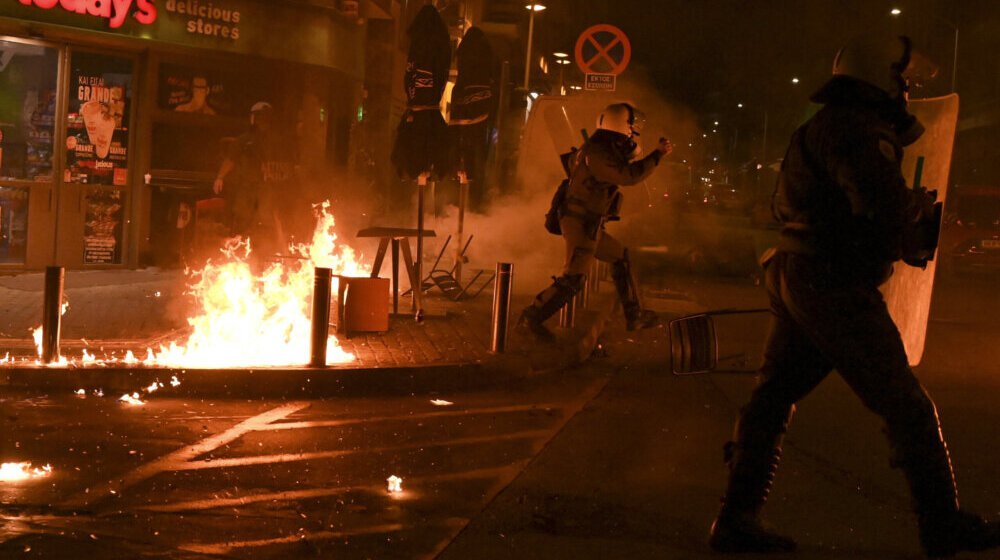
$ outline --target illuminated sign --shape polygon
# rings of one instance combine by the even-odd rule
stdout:
[[[58,6],[69,12],[80,14],[86,14],[107,19],[111,28],[120,28],[135,5],[135,12],[132,16],[140,23],[146,25],[151,24],[156,20],[157,12],[153,0],[20,0],[20,4],[46,9],[51,9]]]

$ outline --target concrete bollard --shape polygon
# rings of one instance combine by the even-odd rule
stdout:
[[[42,358],[44,363],[51,363],[58,360],[60,353],[60,340],[62,305],[64,285],[64,267],[50,266],[46,268],[45,277],[43,312],[43,323]]]
[[[509,263],[496,263],[496,278],[494,286],[494,293],[492,313],[492,341],[491,350],[495,353],[501,353],[505,351],[508,328],[508,322],[513,272],[513,265]]]
[[[329,330],[332,283],[332,269],[316,267],[314,274],[314,285],[311,328],[310,367],[325,367]]]

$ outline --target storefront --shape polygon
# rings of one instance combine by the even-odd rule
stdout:
[[[359,102],[363,65],[364,27],[335,10],[305,2],[262,0],[4,0],[0,7],[0,270],[36,269],[51,264],[80,268],[169,264],[176,261],[197,200],[210,198],[226,142],[248,131],[250,108],[261,101],[272,105],[275,124],[287,140],[296,170],[315,173],[347,158],[349,130]]]

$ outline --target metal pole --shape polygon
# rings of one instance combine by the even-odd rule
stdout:
[[[416,286],[412,286],[411,289],[413,296],[413,303],[415,314],[415,320],[419,323],[422,319],[422,287],[423,283],[422,268],[423,242],[424,218],[424,192],[429,173],[425,173],[418,176],[418,209],[417,232],[417,241],[415,261],[416,279],[415,277]]]
[[[531,59],[531,55],[533,35],[533,28],[535,11],[533,3],[529,8],[530,15],[529,16],[529,26],[527,42],[525,67],[524,82],[524,88],[526,91],[525,95],[530,94],[529,86]]]
[[[460,182],[459,203],[458,218],[457,241],[455,257],[455,266],[454,277],[460,284],[462,281],[462,271],[463,259],[464,239],[463,235],[464,225],[465,208],[467,204],[469,187],[468,178],[464,172],[459,175]]]
[[[64,282],[64,268],[57,266],[48,266],[46,270],[43,308],[42,359],[46,364],[58,361],[60,353],[60,340],[62,305]]]
[[[509,263],[496,263],[496,280],[494,286],[494,295],[492,313],[492,343],[491,350],[495,353],[504,353],[506,344],[513,270],[513,265]]]
[[[330,309],[332,282],[332,269],[316,267],[314,273],[314,284],[311,333],[310,366],[315,367],[326,367],[327,346],[329,334]]]
[[[589,304],[591,284],[591,279],[589,276],[585,276],[583,286],[581,301],[582,308],[585,309],[589,308]],[[592,269],[593,272],[593,266]]]
[[[400,242],[398,238],[393,238],[391,242],[392,256],[392,279],[393,301],[393,313],[398,315],[399,285],[398,269],[399,261],[399,246]]]
[[[578,296],[574,295],[571,299],[560,311],[560,327],[567,328],[575,328],[575,311],[576,309]]]
[[[957,91],[956,88],[957,64],[958,55],[959,37],[959,31],[957,25],[955,28],[954,43],[953,66],[952,73],[952,77],[951,90],[953,93]]]

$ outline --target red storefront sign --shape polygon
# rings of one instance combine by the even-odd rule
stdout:
[[[79,14],[86,14],[107,19],[111,28],[118,28],[122,26],[130,12],[135,9],[133,16],[139,23],[147,25],[156,21],[157,13],[153,0],[19,0],[22,5],[31,5],[43,9],[51,9],[58,6],[67,11]]]

